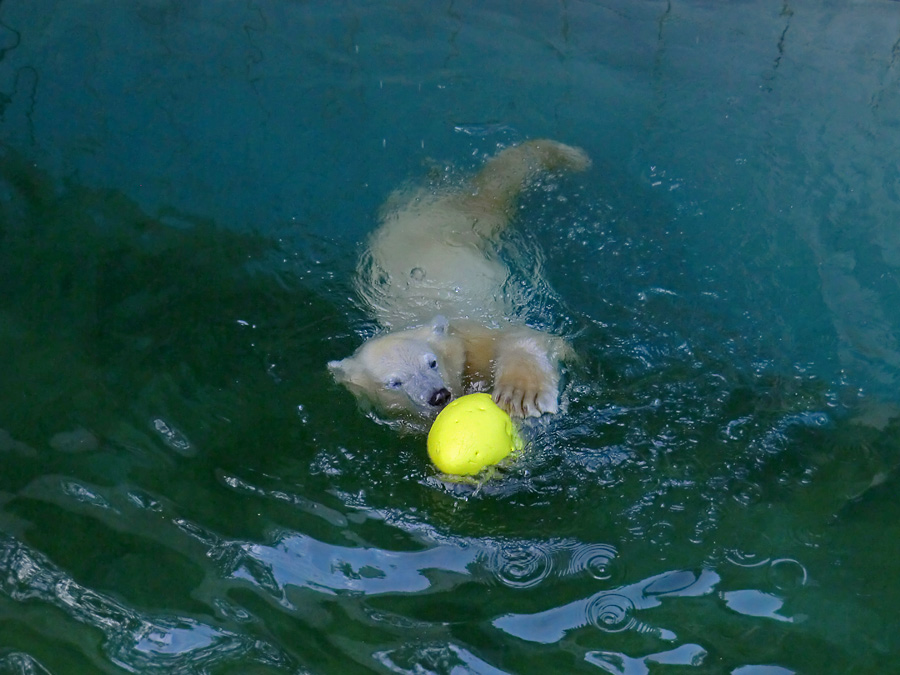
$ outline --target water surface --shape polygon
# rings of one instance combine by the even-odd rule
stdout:
[[[898,10],[896,3],[680,2],[489,3],[38,1],[0,4],[0,671],[15,673],[681,673],[753,674],[890,672],[898,652],[898,400],[900,305]],[[567,372],[562,415],[531,426],[528,455],[480,489],[442,484],[428,463],[423,440],[375,423],[330,379],[324,363],[350,353],[374,327],[354,295],[352,275],[364,239],[391,191],[414,180],[456,181],[500,146],[544,135],[584,147],[595,160],[589,173],[546,180],[526,196],[506,251],[513,260],[538,266],[553,287],[530,318],[571,338],[580,358]]]

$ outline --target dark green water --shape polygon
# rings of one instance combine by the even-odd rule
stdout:
[[[898,656],[900,504],[898,500],[900,335],[899,4],[881,3],[370,3],[5,1],[0,14],[0,673],[726,673],[736,675],[893,672]],[[581,359],[568,371],[561,415],[532,426],[526,458],[480,490],[437,482],[420,437],[399,435],[365,417],[326,372],[325,362],[348,354],[373,328],[353,296],[351,278],[360,244],[391,190],[407,181],[467,171],[501,144],[541,135],[579,144],[595,158],[591,172],[542,184],[523,200],[517,243],[543,253],[542,265],[556,292],[539,319],[570,337]]]

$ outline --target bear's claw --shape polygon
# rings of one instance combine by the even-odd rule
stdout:
[[[524,418],[529,417],[539,417],[545,414],[557,414],[558,408],[557,393],[555,389],[547,388],[534,390],[514,387],[508,388],[498,385],[493,394],[494,401],[512,417]]]

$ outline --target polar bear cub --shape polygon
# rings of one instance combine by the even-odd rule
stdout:
[[[511,271],[497,255],[497,240],[512,218],[517,196],[543,173],[562,170],[582,171],[591,165],[584,151],[552,140],[533,140],[505,149],[490,159],[464,189],[447,192],[419,190],[397,193],[389,200],[359,266],[356,282],[359,294],[385,332],[366,341],[352,356],[327,364],[336,381],[346,386],[363,403],[391,416],[428,420],[452,399],[471,391],[493,389],[493,399],[513,417],[539,416],[558,412],[559,363],[571,351],[564,339],[511,322],[516,308],[506,285]]]

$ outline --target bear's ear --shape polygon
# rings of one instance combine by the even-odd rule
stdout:
[[[449,328],[449,321],[442,315],[437,315],[432,319],[431,326],[432,332],[437,335],[443,335],[447,333]]]

